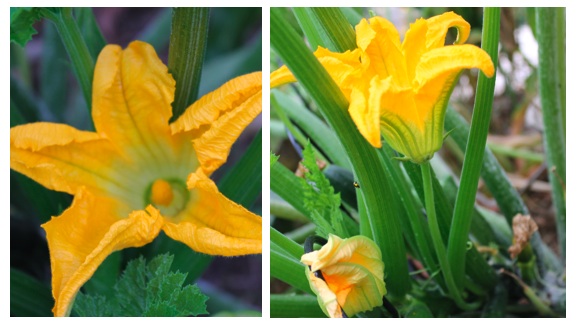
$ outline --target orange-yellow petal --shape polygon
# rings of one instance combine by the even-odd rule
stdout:
[[[66,125],[41,122],[12,127],[10,131],[10,167],[15,170],[33,179],[50,189],[75,194],[82,185],[94,192],[101,193],[107,190],[113,193],[120,193],[122,189],[121,179],[112,171],[111,160],[117,154],[108,140],[100,138],[96,133],[81,131]]]
[[[341,89],[348,98],[349,90],[353,85],[353,81],[359,76],[360,54],[360,50],[356,49],[352,51],[347,51],[343,53],[332,52],[325,48],[319,46],[314,55]],[[277,70],[273,71],[270,75],[270,88],[274,88],[297,80],[286,66],[282,66]]]
[[[342,318],[343,316],[341,307],[338,302],[336,294],[329,288],[327,283],[323,280],[316,277],[314,273],[312,272],[306,267],[306,277],[309,279],[310,287],[318,299],[319,306],[326,315],[331,318]]]
[[[363,20],[356,26],[356,33],[358,46],[363,51],[361,59],[362,66],[371,72],[371,79],[375,74],[384,79],[391,75],[394,80],[401,85],[406,85],[409,81],[406,69],[406,62],[402,54],[399,34],[393,24],[384,18],[378,17],[373,17],[369,21]]]
[[[470,24],[459,15],[453,12],[446,12],[442,14],[432,17],[427,20],[428,30],[426,38],[427,42],[427,49],[430,50],[444,46],[445,41],[448,29],[453,27],[457,29],[457,38],[454,44],[463,44],[467,40],[470,33]]]
[[[46,231],[51,261],[53,295],[55,299],[55,305],[53,312],[55,316],[68,316],[77,293],[82,286],[94,273],[100,264],[114,251],[130,247],[140,247],[152,241],[159,233],[163,220],[158,211],[149,206],[146,211],[133,211],[126,220],[118,218],[117,213],[118,204],[110,198],[98,197],[82,188],[75,197],[71,207],[42,226]]]
[[[175,223],[166,223],[163,229],[168,236],[184,243],[194,250],[203,253],[212,255],[235,256],[261,253],[262,240],[261,217],[250,212],[243,207],[233,202],[220,193],[215,184],[200,171],[190,175],[188,183],[189,188],[194,189],[190,202],[185,213],[178,218]]]
[[[415,85],[422,86],[427,82],[437,77],[453,77],[460,71],[464,69],[479,68],[487,77],[491,77],[494,73],[494,65],[489,55],[483,50],[473,45],[458,45],[456,46],[448,46],[441,48],[435,49],[424,54],[416,69]]]
[[[216,90],[205,95],[190,106],[184,112],[176,121],[171,124],[171,130],[173,134],[184,132],[196,131],[194,136],[199,136],[209,129],[216,120],[229,113],[235,109],[249,98],[261,92],[262,86],[262,75],[260,71],[237,77],[229,81]]]
[[[411,24],[405,35],[402,45],[402,51],[406,60],[407,71],[409,79],[412,80],[415,76],[416,67],[422,56],[427,50],[427,42],[426,37],[428,30],[428,25],[426,19],[419,18],[412,24]]]
[[[310,273],[321,271],[328,289],[334,294],[339,305],[349,317],[362,311],[369,310],[382,304],[382,298],[386,293],[384,278],[384,265],[382,261],[380,251],[374,242],[364,236],[357,236],[346,239],[342,239],[330,234],[328,241],[320,250],[311,252],[302,256],[301,262],[311,267]],[[322,293],[322,297],[318,296],[319,303],[326,312],[331,313],[336,311],[331,306],[333,298],[320,283],[309,275],[310,287],[317,293]]]
[[[92,114],[96,130],[102,137],[110,139],[123,153],[142,162],[165,162],[170,161],[171,155],[167,152],[173,149],[168,122],[172,115],[171,104],[174,98],[175,82],[167,68],[158,57],[152,46],[144,42],[134,41],[124,51],[117,45],[107,45],[100,54],[96,63],[93,85],[93,97]]]
[[[227,160],[232,145],[249,124],[261,113],[262,107],[262,93],[261,90],[248,97],[243,101],[239,101],[237,106],[214,121],[209,129],[192,142],[201,167],[206,175],[208,176],[220,167]]]
[[[380,138],[380,109],[374,108],[370,109],[368,104],[369,94],[368,88],[370,84],[367,82],[360,82],[359,85],[353,86],[350,96],[349,114],[360,132],[373,147],[381,148],[382,144]]]
[[[291,83],[296,81],[295,77],[293,75],[289,69],[285,65],[270,73],[270,88],[274,88],[285,84]]]

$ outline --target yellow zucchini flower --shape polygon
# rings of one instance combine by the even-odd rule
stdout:
[[[381,133],[392,148],[416,163],[426,162],[442,147],[445,113],[450,95],[462,69],[478,68],[488,77],[494,76],[494,66],[490,57],[484,50],[472,45],[464,45],[470,33],[470,25],[460,16],[451,11],[425,20],[421,18],[411,25],[402,43],[398,32],[392,23],[381,17],[362,19],[356,27],[357,49],[343,53],[334,53],[320,47],[315,54],[350,102],[349,112],[360,133],[375,147],[381,148]],[[270,74],[271,86],[275,87],[296,80],[285,66]],[[458,35],[454,45],[444,45],[448,28],[457,28]]]
[[[303,255],[300,261],[306,265],[306,276],[309,280],[311,289],[317,296],[320,307],[328,317],[343,318],[342,310],[346,315],[351,317],[360,312],[372,309],[377,306],[381,306],[383,297],[386,293],[386,286],[384,280],[384,264],[382,260],[381,253],[376,244],[368,238],[363,236],[357,236],[345,239],[330,234],[328,241],[321,249]],[[323,279],[316,277],[314,272],[321,271]]]
[[[107,45],[99,55],[94,72],[92,115],[96,132],[81,131],[67,125],[41,122],[14,127],[10,132],[10,167],[49,188],[74,195],[72,205],[61,214],[42,225],[46,233],[50,252],[55,316],[69,315],[76,294],[107,256],[116,250],[148,244],[163,230],[169,237],[186,244],[195,251],[212,255],[233,256],[261,253],[261,218],[223,196],[209,176],[226,161],[231,147],[242,131],[261,111],[261,73],[257,72],[235,78],[191,105],[178,120],[170,124],[176,82],[150,45],[136,40],[124,50],[115,45]]]

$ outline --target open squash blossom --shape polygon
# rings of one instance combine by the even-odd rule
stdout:
[[[123,50],[117,45],[108,45],[103,49],[97,61],[94,74],[92,115],[96,132],[81,131],[67,125],[41,122],[10,128],[10,154],[11,168],[33,179],[48,188],[74,195],[72,206],[42,226],[46,232],[50,252],[55,316],[67,316],[78,291],[108,255],[117,250],[149,244],[162,230],[170,237],[186,244],[194,250],[205,254],[231,256],[261,253],[261,218],[223,196],[209,176],[226,161],[231,147],[242,131],[261,111],[261,73],[257,72],[235,78],[191,105],[178,120],[170,124],[175,88],[175,81],[150,45],[136,40]]]
[[[374,147],[381,148],[380,133],[389,145],[394,149],[416,163],[426,162],[442,147],[445,113],[450,95],[462,69],[479,68],[487,77],[494,76],[494,66],[490,57],[484,50],[472,45],[463,45],[470,33],[470,25],[460,16],[451,11],[425,20],[421,18],[411,25],[402,43],[398,32],[392,23],[382,17],[374,17],[368,20],[362,19],[356,27],[357,49],[343,53],[335,53],[319,47],[315,54],[349,101],[349,113],[360,132]],[[285,66],[271,73],[271,86],[275,87],[296,80]],[[454,26],[459,33],[454,45],[444,45],[448,29]]]
[[[303,255],[300,261],[306,265],[306,275],[310,283],[311,288],[317,296],[320,307],[328,317],[342,318],[342,310],[349,316],[353,316],[358,313],[382,305],[382,299],[386,292],[386,286],[384,280],[384,264],[382,260],[381,253],[376,244],[368,238],[363,236],[357,236],[345,239],[330,234],[328,241],[320,250],[311,252]],[[314,272],[321,271],[323,279],[316,277]]]

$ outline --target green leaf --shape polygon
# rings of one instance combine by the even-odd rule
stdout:
[[[279,247],[286,253],[296,259],[299,260],[304,253],[304,248],[300,245],[286,236],[281,233],[274,228],[270,226],[270,241],[275,244]]]
[[[285,252],[275,243],[270,243],[271,247],[270,256],[270,270],[271,276],[307,293],[313,294],[305,273],[305,265],[301,264],[297,258],[291,256]]]
[[[307,295],[288,295],[272,294],[270,298],[270,313],[272,318],[286,318],[309,317],[326,317],[326,316],[320,307],[317,299],[315,296]]]
[[[54,301],[49,286],[18,270],[11,268],[10,271],[10,316],[32,317],[41,316],[53,316],[51,310],[54,304]]]
[[[115,316],[115,307],[105,296],[101,295],[86,295],[80,292],[76,296],[73,314],[73,316],[86,317],[111,317]]]
[[[207,313],[206,306],[207,297],[201,293],[199,288],[195,285],[187,285],[183,287],[187,274],[170,271],[173,259],[172,255],[164,254],[156,257],[147,264],[143,256],[130,262],[114,288],[115,294],[112,298],[110,297],[84,295],[79,293],[75,302],[74,311],[81,316],[117,316],[195,316]]]
[[[22,46],[24,46],[31,40],[33,35],[37,34],[37,32],[32,25],[42,17],[38,9],[31,7],[10,7],[10,41],[17,43]]]
[[[277,194],[291,205],[297,210],[311,219],[311,214],[307,209],[304,202],[305,197],[301,185],[301,179],[296,176],[280,163],[276,161],[270,169],[270,184],[271,190]],[[353,219],[347,215],[343,215],[344,221],[350,232],[355,232],[357,226]]]
[[[304,204],[317,226],[316,234],[322,237],[327,238],[330,233],[334,234],[342,238],[348,238],[347,230],[344,228],[342,216],[340,209],[341,201],[339,194],[334,194],[334,190],[329,181],[319,168],[312,147],[308,142],[303,152],[304,156],[302,163],[306,167],[305,179],[301,180],[304,193]]]

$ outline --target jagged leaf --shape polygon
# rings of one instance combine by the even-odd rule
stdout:
[[[170,271],[173,255],[163,254],[152,259],[148,264],[143,257],[130,261],[114,288],[114,297],[95,296],[79,294],[76,300],[74,310],[79,316],[162,316],[166,317],[179,316],[195,316],[207,313],[206,306],[207,298],[196,285],[188,285],[182,287],[188,274]]]
[[[311,217],[316,222],[316,234],[322,237],[328,237],[329,232],[345,239],[348,235],[343,223],[343,219],[340,210],[341,201],[339,193],[335,195],[334,189],[319,167],[316,160],[313,148],[309,142],[303,151],[304,157],[302,163],[306,169],[305,174],[305,178],[302,183],[304,192],[304,205],[309,212]]]

